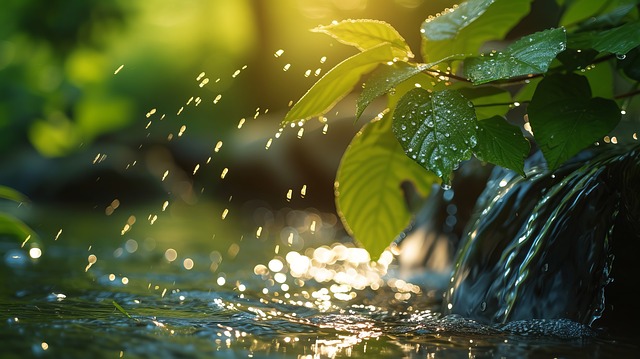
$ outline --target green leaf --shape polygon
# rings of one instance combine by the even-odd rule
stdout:
[[[452,55],[458,55],[462,54],[469,55],[477,53],[481,46],[489,40],[501,40],[529,11],[531,0],[469,0],[450,10],[446,11],[435,17],[428,18],[421,27],[422,41],[421,53],[425,62],[432,62],[440,60]]]
[[[499,116],[495,116],[488,119],[478,121],[478,128],[477,132],[478,142],[475,151],[476,157],[483,161],[492,163],[515,171],[524,177],[524,160],[528,156],[530,148],[529,141],[523,135],[519,127],[510,124],[503,118]]]
[[[9,187],[0,185],[0,198],[2,198],[14,201],[19,203],[22,202],[27,202],[28,198],[20,192]]]
[[[472,103],[455,90],[447,90],[431,93],[421,88],[416,88],[408,92],[399,102],[393,116],[393,131],[408,156],[422,166],[431,171],[441,178],[444,184],[449,184],[451,172],[458,166],[459,162],[469,159],[477,142],[476,135],[476,118]]]
[[[487,119],[494,116],[504,116],[510,109],[509,105],[512,101],[511,94],[507,91],[500,88],[487,86],[485,87],[465,87],[458,90],[461,94],[472,102],[475,108],[476,118],[479,120]]]
[[[544,155],[550,168],[554,169],[584,148],[592,144],[613,129],[621,119],[620,111],[616,103],[612,100],[597,97],[592,98],[588,81],[585,77],[572,74],[557,74],[546,77],[539,83],[531,102],[528,107],[528,116],[536,141]]]
[[[531,74],[545,73],[553,59],[566,48],[566,32],[564,28],[560,28],[538,32],[520,39],[506,48],[504,51],[479,57],[467,58],[464,63],[464,72],[474,84],[479,84]]]
[[[596,29],[611,28],[619,25],[623,22],[625,18],[633,19],[637,17],[638,12],[636,8],[638,4],[638,0],[609,0],[604,7],[598,9],[600,13],[588,18],[580,24],[580,31],[594,30]]]
[[[365,83],[364,88],[357,101],[356,117],[359,118],[369,104],[376,98],[387,93],[395,88],[395,86],[419,73],[425,69],[429,68],[423,64],[415,66],[404,62],[398,62],[391,65],[383,65],[374,70]]]
[[[21,241],[23,241],[28,238],[36,244],[39,240],[37,234],[28,226],[24,223],[15,217],[0,213],[0,234],[12,236]]]
[[[594,49],[600,52],[607,52],[619,55],[624,55],[632,49],[640,45],[640,21],[636,20],[612,29],[603,31],[592,31],[575,34],[569,37],[568,46],[577,49]]]
[[[393,57],[390,44],[386,43],[361,52],[348,58],[337,65],[329,71],[313,85],[291,109],[286,115],[281,125],[301,120],[305,120],[311,117],[321,115],[330,110],[336,103],[350,92],[358,82],[363,74],[367,73],[374,69],[379,63],[390,61]]]
[[[561,19],[559,23],[560,26],[566,26],[575,24],[595,15],[596,15],[609,0],[592,0],[588,1],[571,1],[569,5],[562,15]]]
[[[404,180],[411,180],[423,195],[427,195],[432,185],[438,179],[424,170],[405,155],[391,130],[391,119],[387,115],[381,120],[368,123],[354,138],[342,158],[336,180],[336,206],[345,226],[358,242],[369,251],[373,258],[379,256],[389,244],[409,223],[411,215],[404,200],[400,185]]]
[[[630,78],[637,81],[640,81],[640,47],[633,49],[625,55],[624,59],[618,61],[617,65],[619,69],[622,69],[625,74]]]
[[[357,20],[346,20],[328,25],[317,27],[311,31],[328,34],[340,42],[357,47],[359,50],[364,51],[384,43],[390,43],[392,47],[393,56],[403,59],[413,58],[414,56],[404,39],[392,26],[385,22],[376,20],[362,19]]]

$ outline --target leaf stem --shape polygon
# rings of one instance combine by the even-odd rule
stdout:
[[[424,71],[429,75],[436,77],[437,76],[442,76],[457,80],[459,81],[471,83],[471,81],[467,78],[453,74],[434,69],[428,69]]]
[[[512,106],[519,107],[515,105],[516,103],[521,104],[529,103],[531,101],[529,100],[525,100],[523,101],[517,101],[501,103],[497,103],[481,104],[475,105],[473,106],[477,108],[480,107],[484,107],[503,106]]]
[[[622,99],[632,97],[636,95],[640,94],[640,89],[637,88],[637,85],[636,88],[633,90],[629,92],[621,94],[614,96],[614,99]]]

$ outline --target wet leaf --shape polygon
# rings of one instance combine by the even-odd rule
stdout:
[[[409,47],[402,36],[390,25],[382,21],[365,19],[351,20],[352,19],[317,27],[311,31],[328,34],[340,42],[357,47],[359,50],[364,51],[384,43],[391,43],[393,56],[398,57],[402,59],[414,57]]]
[[[501,40],[529,11],[531,0],[471,0],[462,3],[452,10],[444,12],[436,17],[428,19],[422,24],[421,31],[423,40],[421,51],[424,61],[434,62],[450,56],[463,54],[468,55],[475,54],[484,43],[490,40]]]
[[[482,56],[469,58],[464,61],[464,72],[475,85],[524,75],[546,73],[553,59],[566,48],[566,32],[564,28],[558,28],[535,33],[520,39],[509,46],[504,51]]]
[[[386,117],[381,120],[368,123],[351,142],[341,161],[336,180],[336,204],[340,215],[347,228],[358,242],[376,259],[384,250],[409,223],[411,215],[404,200],[400,185],[403,180],[411,180],[422,194],[426,195],[437,178],[427,172],[406,156],[391,130],[391,118]]]
[[[528,116],[536,140],[550,168],[556,168],[581,150],[603,137],[617,125],[621,117],[620,111],[616,103],[612,100],[592,96],[588,81],[585,77],[574,74],[556,74],[544,78],[539,84],[528,107]]]
[[[291,109],[286,115],[282,124],[303,120],[326,113],[341,99],[349,93],[359,81],[362,75],[373,70],[379,63],[390,61],[393,57],[390,44],[387,43],[371,48],[348,58],[337,65],[329,71],[313,85]]]
[[[476,157],[483,161],[492,163],[515,171],[524,177],[524,160],[528,156],[530,148],[529,141],[523,135],[519,127],[509,124],[503,117],[495,116],[484,120],[478,121],[478,127],[477,134],[478,142],[475,151]]]
[[[370,75],[365,84],[365,86],[357,101],[357,107],[356,116],[359,118],[368,105],[376,98],[391,91],[401,83],[409,79],[419,73],[433,66],[435,64],[423,64],[413,65],[403,62],[399,62],[391,65],[380,66]]]
[[[575,34],[569,37],[569,46],[576,49],[594,49],[600,52],[606,52],[620,55],[624,55],[632,49],[640,45],[640,21],[636,20],[612,29],[603,31],[592,31]]]
[[[461,161],[469,159],[472,154],[472,148],[477,144],[476,133],[476,118],[472,103],[455,90],[447,90],[431,93],[419,87],[408,92],[399,102],[393,116],[393,132],[408,156],[425,168],[436,174],[445,184],[449,183],[451,173]]]

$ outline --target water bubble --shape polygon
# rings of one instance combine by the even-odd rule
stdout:
[[[616,58],[619,60],[624,60],[626,58],[626,54],[616,54]]]
[[[214,152],[218,153],[223,144],[223,141],[218,141],[214,149]]]
[[[325,63],[327,59],[327,58],[326,56],[322,56],[320,59],[320,63]]]
[[[284,50],[282,49],[277,50],[274,54],[274,58],[275,56],[276,58],[281,56],[284,52]]]
[[[316,77],[320,75],[322,70],[321,68],[317,68],[314,73],[314,74]]]
[[[196,81],[200,81],[205,75],[205,72],[202,72],[197,76]]]
[[[304,75],[305,77],[309,77],[311,74],[311,70],[309,69],[305,71]]]
[[[207,84],[209,83],[209,78],[205,78],[200,82],[199,87],[203,88],[201,87],[203,87]]]
[[[114,72],[114,75],[118,74],[122,69],[124,66],[124,64],[120,65]]]
[[[483,313],[485,311],[487,307],[487,303],[483,301],[480,306],[480,309]]]
[[[228,172],[228,168],[225,167],[222,171],[221,174],[221,179],[224,179],[226,176]]]
[[[265,150],[268,150],[270,147],[272,143],[273,139],[271,138],[270,137],[265,146]]]
[[[216,104],[219,102],[222,97],[221,93],[220,95],[219,93],[214,100],[213,103]]]
[[[245,118],[241,118],[237,126],[238,130],[239,128],[240,130],[245,122]]]
[[[284,64],[283,71],[288,71],[290,69],[291,65],[290,63],[287,63],[285,66]]]

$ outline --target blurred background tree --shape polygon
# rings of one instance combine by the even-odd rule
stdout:
[[[259,113],[262,125],[254,125],[239,136],[254,139],[264,154],[264,141],[273,135],[290,101],[295,100],[315,81],[315,70],[325,71],[354,50],[344,46],[334,46],[329,39],[307,31],[315,26],[347,18],[374,18],[392,23],[405,36],[412,47],[418,48],[419,37],[418,28],[425,17],[451,5],[453,1],[400,0],[380,2],[368,0],[285,0],[274,2],[255,0],[156,0],[140,2],[116,0],[4,0],[0,5],[0,183],[16,188],[36,200],[110,199],[129,193],[134,197],[146,197],[168,192],[179,194],[184,200],[193,200],[193,179],[160,184],[160,177],[167,167],[190,174],[196,164],[204,162],[219,141],[227,141],[241,118],[253,119]],[[335,164],[355,128],[349,124],[331,165]],[[203,183],[219,176],[220,167],[202,174]],[[230,150],[219,155],[229,164],[236,160]],[[188,103],[190,98],[201,98],[202,104]],[[273,53],[282,48],[285,53],[276,59]],[[187,129],[183,138],[177,139],[184,125]],[[332,181],[334,173],[327,173],[326,180]],[[324,190],[329,194],[332,190],[330,182]],[[206,85],[199,86],[204,78],[210,79]],[[352,116],[351,108],[342,116]],[[206,76],[195,81],[202,71]]]

